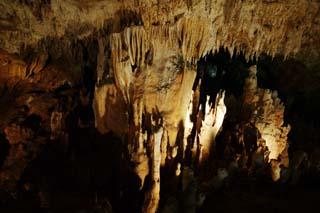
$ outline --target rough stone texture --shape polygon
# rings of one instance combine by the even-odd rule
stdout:
[[[319,32],[319,1],[296,0],[266,1],[253,0],[249,1],[202,0],[190,1],[177,0],[168,2],[144,1],[131,0],[127,1],[103,1],[99,0],[87,1],[66,0],[68,1],[52,0],[44,2],[38,1],[16,1],[4,0],[0,5],[3,11],[0,24],[1,30],[1,47],[11,52],[21,52],[23,47],[30,45],[35,45],[40,41],[48,37],[61,37],[66,36],[70,38],[74,37],[82,39],[91,35],[99,29],[105,29],[115,33],[123,31],[127,27],[134,25],[142,26],[151,39],[155,37],[175,43],[180,42],[184,58],[191,60],[207,53],[211,50],[215,51],[221,46],[230,48],[231,53],[237,47],[237,51],[244,50],[248,57],[257,56],[264,52],[273,55],[280,53],[284,55],[296,54],[303,44],[303,49],[311,48],[317,52],[319,48],[315,49],[312,45],[317,43]]]
[[[256,70],[256,66],[252,66],[249,70],[249,76],[246,80],[244,88],[244,95],[243,99],[244,109],[249,115],[249,122],[253,124],[258,129],[262,139],[266,140],[266,145],[270,151],[269,159],[278,159],[279,155],[283,153],[283,157],[286,157],[287,159],[282,159],[285,165],[288,166],[288,154],[283,152],[287,146],[287,136],[290,130],[290,125],[286,126],[283,126],[284,118],[284,105],[278,97],[276,91],[271,91],[267,89],[262,89],[258,88],[257,83]]]
[[[220,91],[217,95],[216,99],[215,106],[211,106],[213,105],[208,103],[210,98],[208,96],[207,99],[205,109],[205,114],[203,117],[202,125],[199,133],[199,146],[200,152],[199,163],[202,163],[207,160],[209,156],[213,146],[215,142],[215,139],[222,126],[227,109],[224,103],[224,100],[225,92]]]
[[[10,146],[9,152],[0,171],[0,182],[2,186],[13,189],[27,164],[41,152],[41,146],[48,141],[68,137],[63,130],[65,119],[77,105],[89,106],[93,103],[96,127],[100,133],[105,134],[112,131],[124,142],[130,159],[134,166],[134,171],[141,180],[140,190],[145,186],[144,212],[155,211],[159,204],[160,176],[162,175],[176,187],[178,178],[186,174],[183,167],[185,154],[190,148],[193,160],[204,154],[196,150],[193,128],[200,133],[204,117],[201,113],[200,92],[199,86],[192,94],[192,86],[196,77],[196,62],[201,57],[225,47],[232,55],[244,52],[246,60],[266,54],[273,56],[280,55],[286,57],[294,56],[301,61],[310,53],[305,65],[315,68],[319,60],[319,32],[320,2],[313,0],[287,0],[271,1],[251,0],[247,1],[233,0],[201,0],[147,1],[133,0],[123,1],[111,0],[107,1],[99,0],[33,0],[2,0],[0,4],[0,82],[1,102],[0,126]],[[258,88],[253,67],[244,90],[244,105],[249,119],[259,131],[271,151],[270,159],[276,159],[280,154],[287,165],[287,137],[290,127],[283,127],[284,108],[275,92]],[[39,116],[42,129],[51,134],[42,138],[28,125],[24,126],[24,122],[31,115]],[[95,85],[78,89],[78,85],[85,84],[84,69],[95,69]],[[212,121],[207,127],[215,136],[222,125],[223,118],[214,130]],[[66,100],[62,100],[59,90],[63,85],[69,88],[63,95]],[[161,119],[161,125],[152,123],[155,120]],[[151,183],[146,180],[147,174],[151,174]],[[85,127],[81,120],[77,120],[77,125]],[[155,128],[161,127],[161,135]],[[204,143],[201,138],[197,145]],[[226,109],[221,105],[222,113]],[[209,152],[206,146],[205,155]]]
[[[72,95],[69,100],[62,101],[54,91],[63,85],[76,82],[79,77],[72,76],[68,76],[68,72],[54,65],[46,66],[48,55],[45,53],[31,56],[27,61],[2,51],[0,55],[0,59],[3,63],[0,69],[0,81],[3,86],[0,89],[2,95],[0,100],[1,104],[0,122],[1,132],[3,132],[10,145],[9,152],[0,171],[0,185],[4,188],[14,190],[17,182],[29,162],[39,155],[43,147],[50,139],[44,132],[51,132],[51,140],[55,139],[62,134],[63,122],[69,110],[72,110]],[[66,107],[64,116],[62,114],[62,106]],[[69,90],[69,95],[74,93]]]

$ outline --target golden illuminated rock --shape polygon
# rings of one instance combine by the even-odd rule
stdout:
[[[81,145],[75,145],[81,138],[83,129],[97,138],[83,138],[92,146],[112,146],[114,137],[120,140],[115,142],[121,148],[113,150],[118,159],[112,155],[108,161],[120,161],[124,164],[112,165],[112,178],[117,180],[112,190],[117,192],[112,202],[123,202],[122,193],[128,193],[123,178],[132,172],[138,186],[132,190],[143,212],[157,212],[160,204],[160,188],[175,193],[180,190],[186,193],[179,210],[195,212],[198,204],[202,204],[206,196],[198,193],[197,176],[206,179],[205,189],[217,190],[223,187],[226,178],[243,168],[252,159],[248,174],[265,163],[270,163],[272,177],[275,182],[281,178],[281,165],[289,167],[288,135],[291,125],[284,125],[285,108],[276,91],[259,88],[257,78],[257,66],[249,67],[249,74],[244,83],[243,94],[240,98],[220,88],[213,93],[205,94],[205,71],[196,66],[202,59],[211,64],[207,56],[223,51],[230,53],[230,61],[243,54],[246,61],[250,65],[267,56],[300,60],[307,69],[317,70],[320,57],[320,2],[315,0],[284,0],[280,1],[256,0],[245,1],[235,0],[174,0],[170,1],[140,0],[32,0],[1,0],[0,5],[0,135],[4,137],[9,147],[0,170],[0,188],[14,190],[28,165],[43,151],[45,145],[52,144],[57,150],[62,147],[71,163],[77,157],[69,142],[80,150]],[[241,150],[236,154],[229,143],[233,139],[246,149],[245,130],[252,128],[255,132],[254,142],[266,144],[254,150]],[[229,155],[228,161],[217,157],[214,151],[217,138],[223,132],[223,155]],[[311,156],[314,169],[318,169],[318,153]],[[291,94],[286,103],[292,107],[302,100],[293,100]],[[299,93],[290,83],[281,86],[287,92],[291,89]],[[176,210],[180,204],[174,197],[170,202]],[[317,88],[317,81],[304,81],[302,85],[314,82],[313,87]],[[318,90],[300,89],[315,95]],[[316,70],[309,78],[318,79]],[[294,167],[295,178],[299,176],[298,169]],[[217,82],[212,81],[213,86],[219,87]],[[238,125],[234,129],[226,125]],[[294,80],[300,84],[298,75]],[[122,174],[117,177],[115,170]],[[240,131],[233,135],[232,130]]]
[[[1,2],[0,7],[9,14],[16,13],[15,17],[3,15],[0,25],[3,30],[1,34],[2,48],[15,52],[20,52],[22,46],[33,45],[47,37],[61,37],[67,35],[72,35],[82,39],[90,36],[96,29],[100,29],[107,25],[111,32],[130,31],[137,31],[130,25],[136,25],[145,32],[149,39],[160,38],[163,42],[175,44],[180,41],[182,48],[182,56],[189,61],[198,58],[212,50],[217,50],[220,46],[228,47],[232,54],[235,47],[238,51],[245,50],[247,57],[259,56],[262,52],[274,55],[280,52],[287,56],[298,52],[302,45],[310,45],[319,35],[318,24],[316,29],[313,23],[317,23],[315,17],[320,17],[317,13],[319,2],[315,1],[301,0],[269,2],[257,0],[253,1],[195,0],[188,1],[176,0],[168,2],[140,1],[131,0],[127,1],[77,1],[69,0],[65,1],[53,0],[46,4],[38,2],[30,5],[13,1],[6,0]],[[304,33],[309,31],[313,34]]]
[[[224,99],[225,93],[226,92],[222,91],[217,94],[215,105],[213,108],[209,103],[209,97],[207,97],[206,105],[205,110],[206,108],[206,111],[200,132],[200,134],[199,139],[201,148],[200,159],[200,163],[203,163],[208,157],[210,153],[210,149],[211,149],[215,141],[215,139],[222,126],[225,114],[226,114],[226,107],[224,104]]]
[[[290,130],[290,125],[286,126],[283,126],[284,118],[284,105],[278,97],[276,91],[272,91],[258,88],[257,83],[256,70],[256,66],[252,66],[249,70],[249,76],[246,80],[244,90],[244,106],[249,114],[250,118],[250,122],[254,124],[259,131],[261,135],[262,139],[266,141],[266,145],[270,151],[269,159],[278,159],[279,155],[286,149],[287,145],[287,136]],[[283,153],[288,159],[287,153]]]

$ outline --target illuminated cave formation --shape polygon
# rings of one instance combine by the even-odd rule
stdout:
[[[114,0],[4,0],[0,2],[0,18],[0,212],[34,212],[39,210],[53,212],[187,212],[241,212],[308,211],[319,195],[320,167],[319,120],[317,116],[320,105],[319,69],[320,49],[320,2],[315,0],[253,0],[249,1],[229,0],[118,1]]]

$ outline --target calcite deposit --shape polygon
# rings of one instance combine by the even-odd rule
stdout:
[[[278,97],[277,92],[258,88],[257,83],[256,71],[256,67],[254,66],[249,68],[249,76],[246,80],[244,90],[244,101],[243,99],[244,111],[250,114],[249,117],[249,122],[254,124],[257,129],[258,129],[262,139],[265,140],[267,146],[270,151],[269,159],[277,159],[282,154],[282,159],[286,166],[289,164],[288,159],[283,159],[284,155],[288,156],[283,152],[287,145],[287,136],[290,130],[290,125],[286,126],[283,125],[284,119],[284,105]]]
[[[227,180],[242,171],[250,178],[264,176],[275,181],[284,180],[281,175],[287,168],[297,174],[303,166],[290,167],[288,134],[301,136],[295,125],[317,132],[317,121],[302,120],[299,107],[302,102],[310,103],[319,91],[318,75],[320,54],[320,2],[316,0],[177,0],[170,1],[138,0],[1,0],[0,5],[0,188],[12,195],[18,192],[18,200],[28,193],[47,205],[38,205],[42,208],[47,208],[53,203],[63,203],[59,198],[59,190],[53,190],[54,186],[64,188],[67,184],[51,184],[65,179],[71,185],[69,191],[90,197],[99,194],[105,198],[105,203],[116,212],[155,212],[168,209],[164,201],[168,196],[178,210],[196,211],[210,192],[223,189]],[[318,167],[317,152],[311,153],[313,144],[305,148],[301,139],[294,148],[302,148],[311,155],[306,171],[317,177]],[[282,69],[285,76],[289,76],[288,82],[277,80],[281,73],[264,65],[275,63],[287,65],[291,60],[294,65]],[[309,75],[313,77],[304,77],[304,85],[297,89],[300,77]],[[301,72],[295,72],[295,64],[300,64]],[[50,194],[55,194],[56,202],[50,202]],[[309,111],[314,112],[318,105],[313,104]],[[39,167],[49,169],[42,173]],[[310,140],[317,141],[314,135]]]

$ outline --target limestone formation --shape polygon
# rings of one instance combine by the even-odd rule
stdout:
[[[61,180],[69,179],[70,187],[91,196],[93,190],[101,190],[105,196],[105,209],[122,212],[128,208],[133,212],[181,211],[194,213],[207,197],[200,189],[208,193],[222,189],[227,178],[233,179],[240,172],[248,174],[250,178],[260,172],[269,177],[271,168],[271,178],[277,182],[288,168],[291,177],[285,180],[296,184],[300,176],[300,166],[308,159],[306,171],[313,171],[316,176],[319,172],[319,153],[314,151],[309,160],[306,153],[289,160],[289,148],[288,135],[292,126],[286,122],[285,110],[296,110],[300,103],[315,100],[319,90],[318,80],[302,81],[300,89],[299,75],[293,75],[294,87],[267,77],[271,73],[257,73],[257,67],[266,70],[261,61],[267,64],[273,59],[280,64],[284,60],[299,60],[306,72],[302,74],[316,80],[319,76],[317,70],[320,57],[320,2],[316,0],[247,0],[177,0],[167,1],[143,0],[1,0],[0,8],[0,188],[12,193],[19,190],[19,184],[26,185],[24,177],[33,174],[37,179],[34,187],[28,187],[28,192],[37,194],[41,201],[40,209],[51,205],[42,193],[39,174],[33,171],[45,159],[55,159],[51,166],[61,173],[57,174]],[[246,80],[234,67],[228,67],[232,62],[245,71],[250,66]],[[264,78],[266,86],[273,85],[279,91],[262,88],[258,83],[258,76]],[[313,98],[306,100],[298,95],[303,92]],[[244,80],[243,91],[233,84],[241,85]],[[224,62],[217,56],[223,52]],[[203,69],[202,64],[208,64],[209,69]],[[101,155],[102,151],[109,152],[108,156]],[[276,77],[282,74],[273,70]],[[63,164],[61,170],[54,167]],[[242,91],[233,92],[234,88]]]
[[[221,91],[217,95],[215,103],[215,106],[213,107],[209,103],[209,97],[207,97],[206,106],[205,108],[206,112],[204,116],[204,120],[202,123],[202,127],[201,127],[199,139],[200,143],[200,163],[203,163],[203,161],[207,160],[210,153],[210,151],[213,145],[214,145],[215,139],[222,125],[226,111],[226,107],[224,104],[224,99],[225,93]]]
[[[246,80],[244,90],[244,108],[249,115],[249,122],[253,123],[257,129],[258,129],[262,139],[266,141],[266,145],[270,152],[269,159],[277,159],[287,146],[287,136],[290,130],[290,125],[286,126],[283,126],[284,117],[284,105],[278,97],[276,91],[265,90],[258,88],[257,83],[256,70],[256,66],[254,66],[249,69],[249,76]],[[286,156],[287,158],[287,153],[283,153],[283,157]]]
[[[128,33],[142,31],[139,36],[146,32],[149,38],[159,37],[163,41],[175,42],[182,41],[183,57],[189,61],[204,55],[209,52],[217,50],[220,46],[228,47],[231,52],[245,50],[247,57],[259,56],[262,52],[274,55],[281,51],[284,55],[294,54],[298,52],[302,44],[307,45],[317,38],[319,31],[314,30],[319,5],[317,1],[298,0],[277,2],[259,1],[251,1],[247,2],[237,1],[204,0],[190,1],[175,0],[168,3],[161,2],[157,4],[152,1],[129,1],[121,2],[113,0],[109,1],[67,1],[51,0],[44,8],[39,0],[32,4],[6,0],[1,3],[2,10],[7,12],[2,15],[1,26],[4,30],[1,36],[2,47],[13,52],[20,52],[22,46],[35,45],[41,40],[50,37],[74,36],[80,39],[88,37],[93,33],[107,25],[110,31],[116,33],[125,29]],[[313,34],[305,34],[312,29]],[[42,9],[33,6],[40,5]],[[139,28],[129,28],[133,25]],[[14,17],[9,15],[15,13]],[[111,20],[112,24],[108,26]]]

